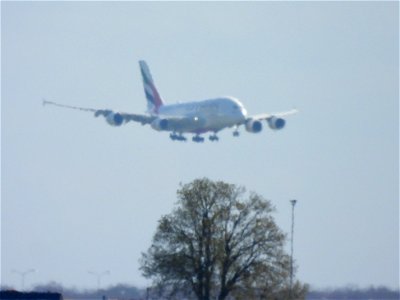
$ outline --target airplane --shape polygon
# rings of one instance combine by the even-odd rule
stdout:
[[[239,100],[233,97],[227,96],[203,100],[184,103],[168,104],[162,99],[155,85],[148,66],[144,60],[140,60],[139,64],[143,82],[145,95],[147,102],[147,111],[145,114],[125,113],[107,109],[98,109],[78,107],[74,106],[61,104],[51,101],[43,100],[43,105],[52,105],[60,107],[90,112],[94,113],[95,117],[103,116],[108,124],[112,126],[120,126],[131,121],[140,123],[143,125],[150,125],[153,130],[170,132],[170,139],[174,141],[188,141],[184,134],[193,134],[192,141],[198,143],[202,143],[205,139],[202,135],[210,131],[209,140],[213,142],[219,140],[217,133],[226,128],[234,128],[232,136],[239,137],[238,127],[243,125],[246,131],[252,133],[258,133],[262,131],[263,127],[262,121],[265,121],[272,130],[279,130],[284,128],[286,123],[284,117],[298,112],[296,108],[288,111],[270,114],[266,113],[252,116],[248,116],[247,110]]]

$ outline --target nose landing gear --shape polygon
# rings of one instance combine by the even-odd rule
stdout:
[[[233,136],[235,137],[239,137],[240,133],[238,129],[240,127],[236,125],[234,127]]]

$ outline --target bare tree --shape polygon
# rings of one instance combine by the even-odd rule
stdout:
[[[283,251],[285,236],[277,226],[271,214],[274,210],[271,203],[256,193],[247,194],[244,188],[222,182],[214,182],[207,179],[199,179],[180,187],[178,191],[178,202],[172,213],[161,218],[151,246],[147,252],[142,255],[141,266],[144,276],[152,278],[164,296],[182,298],[182,292],[188,297],[195,296],[198,300],[225,299],[230,295],[243,298],[239,295],[246,295],[245,299],[267,299],[278,296],[288,289],[289,269],[289,257]]]

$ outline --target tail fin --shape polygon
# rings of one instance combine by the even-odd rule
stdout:
[[[139,62],[140,68],[143,80],[145,95],[146,95],[148,111],[152,113],[158,113],[159,107],[163,105],[164,105],[164,103],[157,90],[154,84],[150,71],[146,62],[142,60],[140,61]]]

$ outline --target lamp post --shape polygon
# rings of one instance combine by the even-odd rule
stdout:
[[[290,299],[293,299],[293,247],[294,229],[294,209],[297,202],[297,200],[290,200],[292,207],[292,211],[291,230],[291,248],[290,267]]]
[[[96,277],[97,281],[97,290],[100,290],[101,282],[101,278],[105,276],[106,275],[110,275],[110,271],[108,270],[107,270],[103,272],[98,272],[88,271],[88,273]]]
[[[12,270],[12,272],[17,274],[21,276],[21,289],[24,290],[25,286],[25,279],[27,275],[33,273],[37,271],[34,269],[30,269],[25,271]]]

